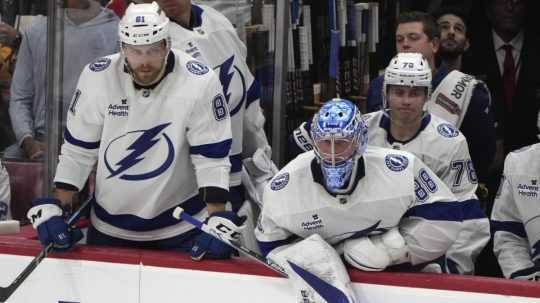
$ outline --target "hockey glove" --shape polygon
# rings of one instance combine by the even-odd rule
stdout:
[[[28,211],[27,216],[35,229],[37,229],[39,239],[43,246],[47,246],[52,242],[54,251],[65,251],[72,247],[72,245],[82,239],[83,235],[79,229],[69,229],[64,218],[64,212],[60,206],[60,200],[53,198],[37,198],[32,201],[33,207]]]
[[[240,232],[244,227],[243,223],[244,223],[247,217],[238,217],[233,211],[219,211],[211,214],[205,221],[212,231],[217,237],[230,242],[238,241],[240,236]],[[206,233],[200,233],[197,237],[191,251],[191,255],[192,259],[197,261],[201,260],[205,257],[211,259],[229,259],[235,250],[231,247],[222,241],[217,239],[211,235]]]

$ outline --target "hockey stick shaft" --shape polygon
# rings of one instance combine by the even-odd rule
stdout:
[[[42,249],[26,267],[15,279],[9,286],[5,287],[0,287],[0,302],[5,302],[17,289],[36,268],[47,255],[52,251],[53,247],[53,243],[50,243]],[[89,198],[69,217],[67,222],[68,228],[79,218],[82,212],[90,203],[92,199]]]
[[[214,231],[211,227],[205,224],[184,211],[180,206],[174,209],[173,215],[176,219],[183,220],[191,224],[202,231],[212,236],[230,246],[244,253],[249,257],[273,270],[278,273],[285,277],[289,277],[288,276],[283,268],[277,264],[270,261],[268,259],[256,252],[239,244],[233,243],[229,239],[221,237],[218,232]]]

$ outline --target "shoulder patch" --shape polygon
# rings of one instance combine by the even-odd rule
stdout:
[[[404,170],[408,165],[409,161],[407,157],[403,155],[395,154],[389,154],[385,156],[385,163],[388,168],[393,171],[398,172]]]
[[[187,69],[192,73],[197,75],[201,75],[205,74],[209,72],[209,68],[204,64],[198,61],[192,60],[191,60],[186,63],[186,65]]]
[[[105,70],[110,64],[112,59],[103,57],[97,59],[90,64],[89,69],[92,71],[97,72]]]
[[[441,124],[437,126],[437,129],[440,134],[444,137],[451,138],[451,137],[455,137],[459,135],[459,131],[451,124],[447,123],[441,123]]]
[[[279,175],[274,178],[271,183],[271,189],[275,191],[277,191],[282,189],[288,184],[289,180],[289,173],[286,172]]]

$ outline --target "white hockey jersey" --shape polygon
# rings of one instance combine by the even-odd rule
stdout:
[[[491,220],[494,237],[494,251],[505,278],[512,278],[523,274],[534,266],[533,260],[540,260],[540,187],[539,183],[540,177],[540,144],[534,144],[508,154],[505,161],[503,177],[494,203]]]
[[[0,158],[0,221],[9,220],[11,219],[10,201],[11,199],[10,183],[9,176],[7,171]]]
[[[363,115],[368,127],[368,136],[369,144],[372,145],[406,151],[412,153],[431,169],[447,186],[462,204],[464,217],[463,229],[458,238],[446,255],[450,260],[448,265],[451,272],[473,274],[475,260],[489,240],[490,236],[489,220],[480,208],[480,204],[475,193],[478,184],[475,172],[469,153],[466,139],[453,125],[434,115],[427,113],[422,119],[420,129],[416,136],[407,142],[399,142],[391,138],[390,129],[390,119],[387,111],[379,111]]]
[[[86,66],[82,73],[68,113],[66,129],[55,181],[74,185],[80,190],[97,160],[95,195],[96,202],[91,213],[92,224],[102,233],[127,240],[157,240],[176,236],[193,228],[190,224],[174,219],[171,211],[180,204],[186,211],[202,220],[206,215],[205,205],[198,196],[198,187],[217,187],[228,190],[230,168],[229,155],[231,140],[230,120],[227,107],[217,75],[204,64],[181,52],[171,51],[167,60],[166,75],[154,89],[136,89],[131,77],[124,68],[124,61],[119,54],[101,58]]]
[[[410,249],[412,264],[419,264],[433,260],[443,255],[455,240],[462,226],[462,209],[453,194],[435,174],[411,153],[369,146],[359,161],[356,176],[351,178],[356,182],[350,195],[331,195],[324,188],[321,169],[312,151],[301,154],[282,169],[265,189],[263,200],[263,209],[255,233],[262,251],[266,253],[279,246],[290,243],[299,237],[304,238],[316,233],[334,246],[351,237],[355,238],[385,231],[398,225]]]
[[[192,30],[185,28],[171,21],[169,28],[173,48],[179,49],[189,54],[213,68],[218,76],[223,87],[223,92],[230,109],[233,142],[231,150],[231,186],[240,185],[241,181],[242,159],[250,156],[259,148],[271,151],[263,128],[265,120],[260,105],[260,86],[251,73],[246,62],[247,49],[238,36],[230,21],[223,15],[211,7],[192,4]]]

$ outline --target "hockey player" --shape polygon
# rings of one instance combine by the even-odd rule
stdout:
[[[469,153],[466,139],[453,125],[435,115],[423,111],[431,91],[431,71],[427,61],[420,53],[398,53],[390,62],[384,74],[383,99],[386,109],[365,115],[371,145],[409,151],[419,158],[439,177],[454,194],[464,209],[463,229],[458,238],[446,255],[448,263],[440,269],[453,273],[474,274],[474,265],[476,258],[490,239],[489,220],[481,209],[480,204],[475,194],[477,186],[477,177]]]
[[[272,260],[289,259],[305,265],[307,270],[318,271],[312,260],[303,260],[303,253],[296,251],[293,255],[281,252],[296,246],[299,239],[304,239],[318,233],[324,241],[342,251],[347,262],[361,270],[380,271],[392,265],[403,263],[419,264],[433,261],[446,253],[456,238],[462,226],[462,208],[452,193],[438,177],[415,156],[407,152],[377,147],[367,146],[368,138],[367,129],[358,109],[349,100],[335,99],[324,104],[314,118],[311,127],[311,134],[314,140],[314,150],[300,155],[280,170],[265,189],[263,200],[263,210],[255,233],[262,251]],[[316,255],[312,250],[309,255]]]
[[[504,164],[504,172],[494,204],[491,220],[494,239],[494,252],[498,259],[499,264],[505,277],[509,279],[515,279],[535,281],[540,281],[540,203],[538,203],[540,170],[540,144],[535,144],[507,154]]]
[[[228,194],[230,163],[228,159],[231,141],[229,111],[217,75],[204,64],[182,52],[170,49],[168,29],[169,21],[156,3],[146,4],[130,4],[119,26],[121,52],[95,61],[87,66],[82,73],[69,110],[62,149],[54,181],[56,186],[53,198],[36,199],[28,214],[44,245],[53,242],[55,249],[68,249],[79,237],[73,232],[68,232],[62,216],[62,205],[69,204],[75,192],[81,189],[93,166],[97,162],[95,198],[90,216],[91,223],[86,240],[90,244],[113,245],[188,250],[197,258],[203,257],[228,258],[232,250],[211,237],[196,230],[189,224],[172,218],[172,210],[179,204],[193,216],[211,221],[229,220],[240,226],[241,221],[233,212],[223,210]]]
[[[190,0],[156,0],[171,20],[170,29],[172,48],[182,50],[213,68],[218,75],[223,88],[223,92],[230,109],[232,133],[233,139],[230,158],[231,162],[231,177],[230,184],[234,210],[238,210],[244,200],[243,188],[241,186],[242,159],[247,163],[246,167],[253,181],[265,183],[278,171],[275,165],[270,161],[271,151],[263,128],[265,120],[260,105],[260,86],[251,73],[246,62],[247,50],[230,22],[224,15],[212,8],[204,5],[192,4]]]

